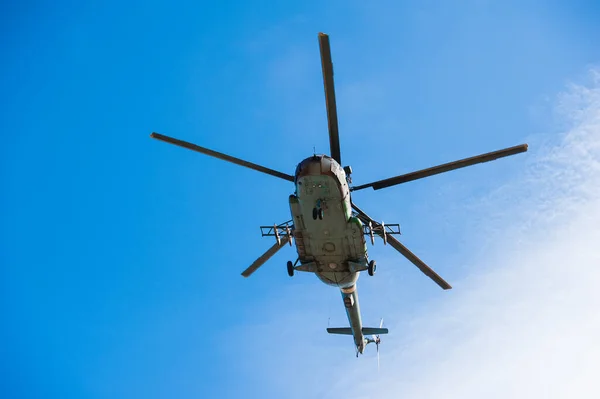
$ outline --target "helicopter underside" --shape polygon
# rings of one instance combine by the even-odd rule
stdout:
[[[300,264],[295,270],[314,272],[321,281],[329,285],[343,288],[353,286],[357,281],[359,271],[367,269],[368,259],[362,224],[358,218],[352,216],[348,196],[344,198],[337,181],[334,177],[326,175],[310,175],[299,178],[297,184],[297,195],[290,195],[290,208],[294,222],[294,235]]]

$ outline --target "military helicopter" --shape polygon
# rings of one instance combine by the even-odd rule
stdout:
[[[360,272],[367,271],[371,277],[376,273],[376,262],[369,259],[365,237],[369,236],[372,245],[376,235],[401,254],[444,290],[453,288],[448,283],[399,241],[395,236],[400,234],[400,224],[385,224],[370,217],[353,202],[351,196],[352,192],[369,188],[378,190],[527,151],[528,145],[524,144],[365,184],[351,186],[351,166],[342,166],[332,64],[329,37],[326,33],[318,33],[322,68],[331,155],[313,154],[298,164],[293,175],[281,172],[190,143],[157,133],[152,133],[151,137],[270,175],[294,183],[295,191],[288,197],[292,219],[280,224],[260,227],[262,236],[274,236],[277,242],[240,274],[247,278],[286,245],[295,243],[297,258],[295,262],[287,261],[287,272],[291,278],[296,271],[314,273],[323,283],[340,289],[350,327],[327,328],[327,333],[353,336],[356,355],[362,354],[367,344],[375,343],[379,354],[380,335],[389,333],[387,328],[362,326],[357,290],[357,280]]]

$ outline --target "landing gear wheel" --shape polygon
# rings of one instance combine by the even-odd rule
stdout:
[[[321,209],[318,209],[318,216],[321,221],[323,219],[324,211],[323,213],[323,208],[319,208]]]
[[[288,261],[287,264],[287,271],[289,276],[292,277],[294,274],[294,270],[293,263],[290,261]]]
[[[373,277],[376,271],[376,262],[373,260],[371,260],[368,265],[368,274]]]
[[[319,214],[319,210],[315,207],[314,209],[313,207],[313,219],[316,220],[317,220]]]

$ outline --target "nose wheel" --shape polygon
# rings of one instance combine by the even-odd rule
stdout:
[[[295,270],[292,262],[290,261],[288,261],[287,264],[287,271],[289,276],[292,277],[293,277],[294,273],[294,269]]]
[[[373,260],[371,260],[368,265],[368,274],[373,277],[376,271],[376,262]]]

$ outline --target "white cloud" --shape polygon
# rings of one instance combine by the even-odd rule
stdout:
[[[558,109],[564,122],[565,133],[542,149],[531,147],[529,168],[521,179],[497,190],[486,198],[473,210],[480,214],[473,216],[489,222],[478,227],[486,236],[475,241],[486,247],[487,252],[471,260],[469,267],[474,273],[463,281],[455,282],[453,292],[429,303],[421,310],[420,317],[389,328],[396,335],[387,337],[382,346],[382,372],[378,374],[369,361],[352,364],[332,386],[329,393],[331,397],[421,398],[600,398],[600,383],[597,379],[600,360],[600,185],[600,73],[593,69],[586,85],[572,85],[559,99]],[[391,308],[383,313],[395,316]]]

